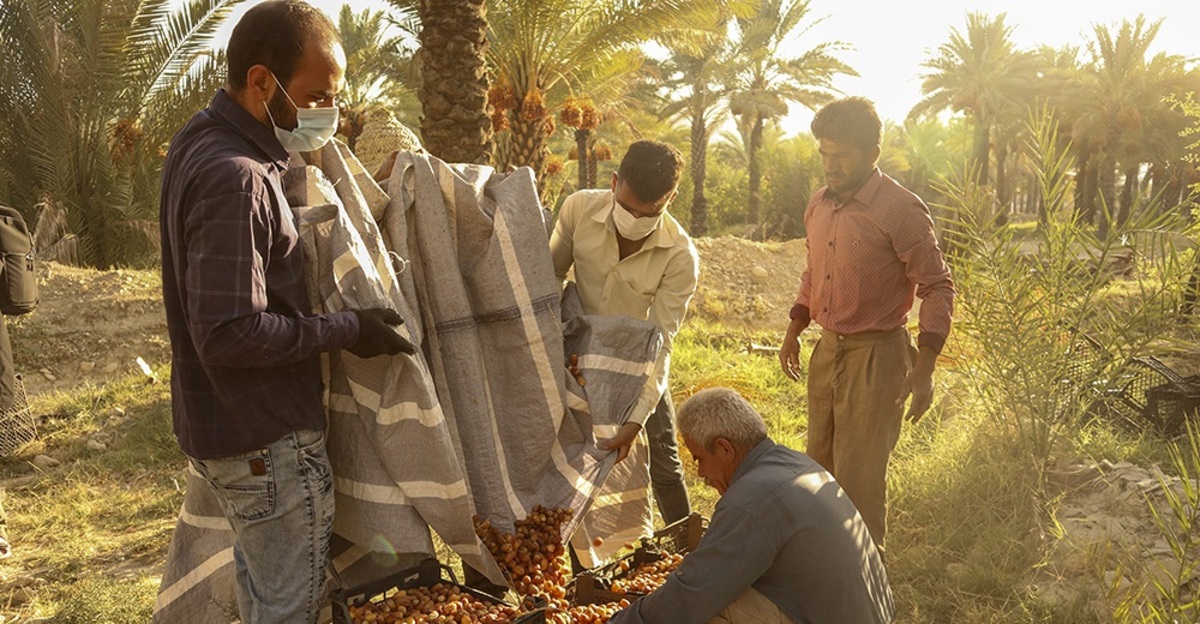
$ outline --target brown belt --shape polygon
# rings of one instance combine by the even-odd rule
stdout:
[[[868,331],[850,334],[845,334],[839,333],[826,329],[822,329],[822,338],[824,339],[857,342],[879,342],[898,337],[907,334],[907,328],[902,326],[891,330]]]

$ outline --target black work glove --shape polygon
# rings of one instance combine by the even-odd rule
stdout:
[[[411,355],[416,353],[416,347],[400,335],[395,327],[404,321],[396,311],[385,308],[371,308],[363,310],[353,310],[359,321],[359,334],[355,342],[345,349],[362,358],[370,358],[385,354],[394,355],[401,352]]]

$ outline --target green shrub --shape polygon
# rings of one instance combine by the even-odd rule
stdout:
[[[1065,437],[1069,438],[1088,417],[1105,413],[1104,404],[1119,393],[1131,356],[1144,355],[1153,341],[1173,328],[1179,293],[1191,267],[1187,254],[1172,245],[1185,228],[1179,217],[1147,200],[1146,207],[1100,235],[1075,212],[1069,173],[1073,166],[1065,150],[1060,149],[1057,126],[1046,113],[1030,122],[1031,138],[1028,155],[1040,182],[1045,215],[1033,231],[1000,224],[990,192],[969,182],[947,182],[942,186],[949,203],[942,208],[954,216],[946,235],[959,296],[954,336],[960,360],[968,364],[958,367],[979,407],[993,423],[997,433],[1013,441],[1027,460],[1042,469]]]

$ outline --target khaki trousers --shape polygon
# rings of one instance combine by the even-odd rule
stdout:
[[[749,588],[740,595],[714,618],[708,620],[707,624],[795,624],[794,620],[782,611],[771,601],[753,588]]]
[[[884,551],[887,506],[886,475],[890,454],[898,439],[904,407],[896,403],[915,358],[915,349],[906,328],[896,330],[847,335],[824,331],[810,359],[808,382],[809,422],[806,453],[832,474],[860,513],[878,549]]]

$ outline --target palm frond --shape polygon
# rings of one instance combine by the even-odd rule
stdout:
[[[156,150],[165,147],[170,138],[195,112],[206,106],[213,95],[225,81],[226,60],[223,52],[203,51],[190,60],[187,70],[178,75],[176,82],[156,92],[143,115],[143,142]]]
[[[7,200],[29,210],[38,202],[55,210],[45,214],[44,232],[57,232],[55,241],[43,241],[42,249],[65,250],[63,258],[100,266],[124,264],[134,257],[150,257],[154,242],[146,238],[146,225],[155,219],[162,142],[199,106],[197,91],[211,96],[218,60],[210,53],[200,53],[227,3],[195,2],[174,12],[172,0],[30,0],[0,4],[0,38],[5,50],[0,62],[0,144],[21,146],[0,155],[0,175]]]
[[[177,9],[171,0],[150,0],[143,4],[135,18],[132,30],[126,38],[129,53],[135,61],[133,66],[139,75],[135,84],[139,88],[132,95],[139,116],[144,112],[159,92],[175,88],[192,68],[198,56],[211,52],[214,36],[241,0],[192,0],[184,7]]]

